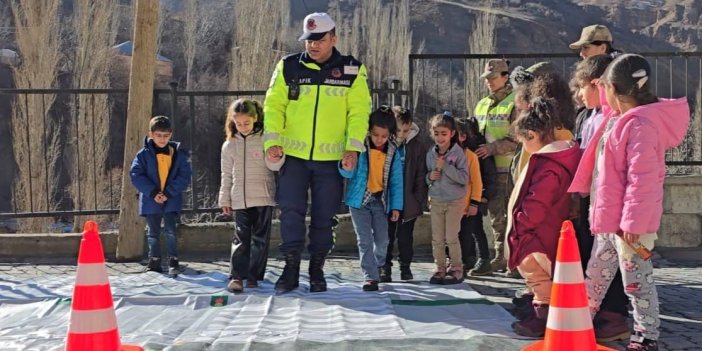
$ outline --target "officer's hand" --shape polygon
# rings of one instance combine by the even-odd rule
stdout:
[[[486,144],[482,144],[476,149],[475,154],[480,158],[486,158],[492,155],[490,147]]]
[[[358,155],[355,151],[348,151],[344,153],[342,161],[342,168],[347,171],[352,171],[356,166]]]
[[[283,150],[281,146],[271,146],[267,151],[267,156],[268,160],[272,162],[276,162],[280,160],[282,158],[283,154]]]

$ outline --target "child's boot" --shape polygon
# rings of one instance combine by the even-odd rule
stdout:
[[[312,254],[310,258],[309,265],[310,288],[310,292],[323,292],[327,290],[327,285],[326,281],[324,277],[323,267],[325,262],[325,254]]]
[[[400,276],[402,281],[408,281],[413,280],[413,275],[409,265],[405,265],[407,266],[401,266],[400,269]]]
[[[296,252],[285,254],[285,266],[281,275],[275,284],[275,290],[279,293],[283,293],[291,291],[299,286],[300,254]]]
[[[163,269],[161,265],[161,258],[159,257],[150,257],[146,267],[145,266],[144,272],[152,271],[160,273],[164,272],[163,271]]]
[[[388,283],[392,281],[392,272],[391,265],[386,265],[384,266],[379,268],[380,282],[383,283]]]
[[[512,325],[513,330],[519,335],[529,337],[543,337],[545,333],[548,315],[549,305],[543,304],[533,304],[534,315],[527,320],[514,322]]]

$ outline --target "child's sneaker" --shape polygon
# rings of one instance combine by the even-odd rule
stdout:
[[[658,351],[657,340],[653,340],[644,338],[640,333],[636,332],[631,335],[630,341],[625,350],[628,351]]]
[[[463,267],[461,266],[452,266],[444,277],[443,282],[444,285],[448,285],[457,284],[463,281]]]
[[[180,273],[180,267],[179,263],[178,258],[174,257],[170,257],[169,260],[168,267],[169,265],[169,274],[172,275],[176,275]]]
[[[369,280],[364,283],[362,287],[363,291],[378,291],[379,289],[379,285],[378,281],[373,280]]]
[[[243,281],[239,279],[231,279],[228,284],[227,286],[227,290],[231,291],[229,292],[239,293],[243,291]]]
[[[162,273],[163,271],[161,264],[161,258],[159,257],[150,257],[146,267],[145,266],[144,272],[153,271],[155,272]]]
[[[490,262],[486,259],[479,258],[474,267],[468,272],[468,275],[473,276],[480,276],[491,275],[493,271]]]
[[[446,268],[444,267],[437,267],[434,272],[434,273],[431,277],[429,283],[432,284],[443,284],[444,277],[446,276]]]

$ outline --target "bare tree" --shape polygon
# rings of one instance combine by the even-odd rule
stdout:
[[[5,6],[1,6],[0,9],[0,48],[4,48],[8,46],[11,33],[11,27],[10,29],[11,22],[11,18],[10,9]]]
[[[341,9],[341,0],[335,0],[330,3],[329,10],[334,16],[337,22],[337,32],[340,36],[338,45],[341,51],[357,56],[369,68],[369,79],[372,86],[377,87],[384,81],[391,79],[406,79],[409,69],[407,56],[412,52],[412,32],[410,28],[409,0],[395,0],[386,4],[381,0],[370,0],[359,2],[351,16],[345,16]]]
[[[209,15],[213,12],[205,9],[201,2],[197,0],[187,0],[184,12],[183,40],[181,41],[186,65],[186,82],[188,89],[192,88],[192,76],[196,57],[199,56],[203,46],[208,42],[211,37],[215,23]],[[209,9],[214,8],[211,6],[207,6]]]
[[[91,210],[103,208],[111,200],[104,196],[108,191],[111,179],[107,175],[106,163],[109,151],[110,129],[110,109],[109,96],[105,94],[79,94],[72,105],[74,117],[71,121],[71,132],[69,136],[68,144],[72,151],[74,163],[71,168],[72,183],[70,189],[75,209]],[[109,65],[111,57],[110,48],[115,41],[118,20],[115,1],[74,0],[73,29],[76,49],[73,56],[72,75],[74,88],[99,89],[109,88]],[[82,219],[75,218],[74,229],[80,230]]]
[[[61,155],[60,140],[61,124],[56,120],[48,115],[56,99],[54,94],[27,94],[16,99],[13,104],[12,127],[13,150],[18,169],[14,184],[14,207],[20,211],[51,211],[56,209],[56,199],[58,192],[58,161]],[[59,0],[10,0],[16,30],[15,34],[17,47],[21,58],[21,64],[13,67],[16,88],[51,88],[55,86],[60,58]],[[45,230],[46,219],[24,220],[21,224],[23,230],[37,231]]]
[[[494,12],[483,11],[477,14],[472,30],[468,37],[468,53],[473,54],[491,54],[495,52],[496,46],[496,27],[497,19]],[[486,60],[480,59],[466,60],[465,74],[466,104],[470,113],[472,114],[471,108],[475,106],[485,93],[485,87],[483,82],[479,77],[483,70]],[[489,9],[493,8],[494,2],[490,1],[486,4],[485,8]]]
[[[271,73],[277,61],[285,54],[284,50],[285,33],[290,30],[289,19],[290,9],[288,0],[260,0],[258,1],[236,1],[234,8],[234,39],[231,51],[231,63],[229,69],[229,88],[233,90],[242,90],[265,89],[269,82]],[[252,40],[252,33],[255,33],[255,40]]]

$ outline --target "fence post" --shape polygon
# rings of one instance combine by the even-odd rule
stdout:
[[[401,97],[400,93],[401,85],[400,86],[401,81],[398,79],[393,79],[391,82],[391,89],[393,90],[392,97],[392,106],[401,105],[402,105]]]

